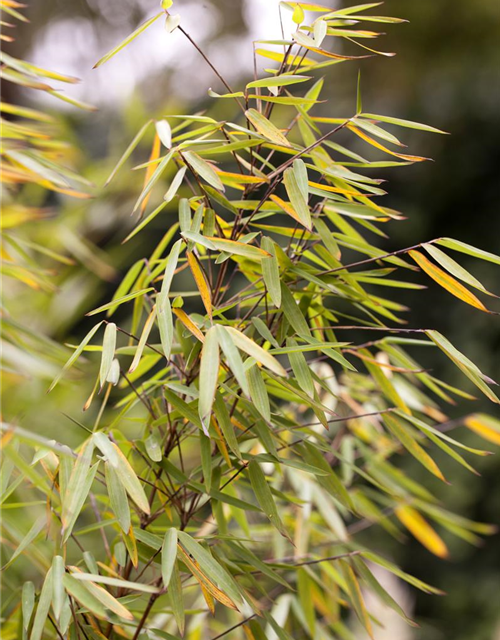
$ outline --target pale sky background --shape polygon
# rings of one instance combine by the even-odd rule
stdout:
[[[81,78],[80,85],[60,87],[72,97],[100,106],[118,105],[130,97],[139,81],[149,75],[164,69],[172,73],[177,97],[182,100],[193,100],[203,97],[209,85],[219,86],[212,72],[184,36],[178,31],[168,34],[164,27],[164,19],[160,18],[115,57],[96,70],[91,69],[97,60],[121,41],[139,25],[132,22],[131,17],[139,6],[146,12],[146,19],[155,15],[159,8],[157,0],[89,0],[90,6],[102,16],[102,22],[96,23],[82,17],[64,18],[51,22],[39,36],[29,57],[37,65]],[[182,26],[202,48],[222,74],[230,82],[253,72],[252,41],[256,39],[280,39],[281,35],[279,0],[233,0],[243,2],[243,13],[247,27],[247,35],[226,33],[218,38],[220,11],[208,0],[177,0],[169,11],[173,14],[180,14]],[[281,9],[286,38],[295,29],[289,9]],[[324,4],[335,8],[338,0],[325,0]]]

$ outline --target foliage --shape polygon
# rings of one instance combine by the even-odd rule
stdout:
[[[461,424],[499,445],[500,425],[493,417],[472,414],[450,422],[438,404],[472,397],[434,376],[417,362],[412,350],[437,346],[490,401],[499,403],[490,379],[436,329],[405,328],[404,307],[378,288],[422,288],[410,280],[418,270],[478,312],[492,313],[469,288],[493,296],[449,254],[466,254],[500,265],[499,257],[446,237],[385,254],[375,243],[387,223],[404,221],[403,215],[378,203],[385,192],[370,170],[427,160],[401,151],[403,145],[385,125],[441,133],[430,126],[364,112],[359,79],[357,104],[348,117],[312,116],[321,97],[323,69],[372,55],[391,56],[364,44],[380,35],[371,29],[401,20],[371,14],[377,3],[333,11],[319,5],[282,2],[298,28],[289,40],[258,42],[254,54],[274,66],[237,92],[213,69],[228,93],[209,93],[217,102],[211,114],[176,115],[145,124],[125,151],[108,181],[124,166],[149,130],[156,130],[142,188],[136,202],[137,223],[125,243],[173,209],[179,220],[167,229],[151,255],[132,264],[110,301],[87,314],[100,316],[50,386],[66,384],[79,357],[98,352],[93,389],[84,409],[103,396],[94,424],[80,423],[84,440],[73,451],[64,440],[46,440],[10,416],[4,426],[3,498],[5,505],[26,514],[25,527],[4,511],[3,534],[13,552],[4,557],[5,580],[12,593],[3,611],[5,638],[176,638],[352,637],[347,613],[355,614],[371,636],[376,623],[363,603],[368,590],[405,618],[405,614],[371,572],[375,564],[427,593],[440,593],[361,543],[355,534],[375,524],[399,541],[406,530],[442,559],[450,555],[440,528],[473,543],[493,529],[445,510],[432,493],[433,482],[446,481],[433,456],[437,448],[473,473],[469,455],[487,455],[454,439],[446,432]],[[15,150],[6,151],[12,171],[52,189],[61,186],[26,163],[26,157],[48,166],[42,150],[23,150],[24,166]],[[399,467],[399,454],[411,456],[429,472],[429,486],[420,485]],[[41,575],[36,587],[14,570],[25,554]],[[102,65],[163,14],[163,10],[98,62]],[[85,537],[96,533],[103,540],[99,556],[88,552]],[[191,39],[164,1],[167,30],[178,29]],[[342,40],[354,49],[352,54],[332,53]],[[367,144],[365,155],[336,141]],[[383,160],[370,160],[369,146],[383,153]],[[234,122],[225,117],[228,101],[235,106]],[[189,278],[189,290],[175,290],[174,285]],[[410,281],[393,276],[403,269]]]

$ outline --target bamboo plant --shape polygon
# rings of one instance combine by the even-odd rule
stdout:
[[[5,639],[174,639],[355,638],[351,620],[356,616],[372,638],[378,623],[364,604],[368,591],[415,625],[375,578],[375,566],[427,593],[438,594],[440,589],[404,572],[363,533],[372,528],[399,542],[406,531],[440,559],[450,555],[442,531],[474,542],[493,531],[490,525],[472,522],[444,508],[432,491],[435,482],[448,482],[434,458],[438,449],[474,474],[471,458],[488,454],[449,435],[453,428],[464,425],[495,445],[500,443],[500,421],[474,412],[450,421],[443,407],[471,399],[473,388],[498,404],[490,379],[435,328],[412,328],[411,316],[397,298],[399,288],[422,288],[426,277],[459,299],[471,307],[470,313],[492,313],[478,296],[493,295],[457,261],[462,253],[500,265],[500,258],[456,239],[438,238],[388,253],[378,247],[388,228],[404,222],[403,214],[383,205],[382,181],[373,176],[377,169],[424,162],[426,158],[408,154],[396,135],[408,128],[439,135],[444,133],[430,126],[364,111],[360,88],[351,114],[330,115],[334,107],[322,99],[322,90],[340,63],[357,68],[360,59],[394,55],[372,48],[378,29],[403,20],[372,13],[379,2],[334,10],[318,4],[281,2],[281,10],[291,14],[294,32],[254,44],[254,57],[268,68],[236,91],[230,86],[173,12],[171,0],[163,0],[161,10],[97,63],[106,62],[157,20],[165,20],[167,31],[179,30],[214,73],[220,91],[208,90],[213,103],[207,112],[168,116],[144,124],[108,178],[123,170],[150,131],[154,137],[151,153],[141,161],[146,178],[134,208],[135,226],[123,239],[125,243],[154,221],[164,228],[154,251],[130,266],[110,300],[87,314],[98,319],[51,384],[87,384],[91,392],[84,409],[98,404],[97,419],[78,418],[83,441],[74,451],[64,440],[48,440],[14,420],[4,424],[3,499],[42,498],[46,508],[24,508],[26,522],[22,533],[4,515],[5,580],[13,592],[3,612]],[[418,362],[424,346],[438,349],[474,384],[465,392],[440,379]],[[416,480],[403,464],[407,456],[426,469],[428,484]],[[24,560],[36,565],[36,584],[11,571]],[[84,355],[83,376],[76,380],[72,367]]]

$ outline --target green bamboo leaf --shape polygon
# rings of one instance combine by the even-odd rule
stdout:
[[[446,132],[430,126],[416,122],[411,121],[387,116],[382,116],[373,114],[365,113],[361,113],[360,116],[369,119],[396,125],[398,126],[420,130],[435,133],[446,134]]]
[[[174,198],[182,183],[187,169],[188,168],[184,166],[177,172],[172,181],[167,191],[164,196],[164,201],[168,203]]]
[[[263,115],[253,108],[248,110],[244,113],[248,119],[260,134],[272,142],[287,147],[291,147],[291,144],[278,128]]]
[[[172,347],[174,328],[171,307],[169,299],[165,296],[162,303],[158,302],[158,308],[157,319],[159,330],[162,349],[166,359],[170,361],[170,356]]]
[[[444,481],[445,479],[437,464],[433,460],[416,441],[411,434],[393,414],[383,414],[383,420],[386,426],[409,452],[426,468],[434,475]]]
[[[248,472],[250,481],[257,500],[263,511],[271,522],[284,537],[290,538],[281,520],[270,488],[259,464],[255,461],[251,461],[248,466]]]
[[[128,302],[137,298],[143,296],[154,289],[151,287],[137,291],[133,292],[111,302],[103,305],[97,308],[86,314],[87,316],[91,316],[108,310],[108,309],[117,307],[126,302]],[[84,346],[82,342],[83,347],[87,344],[88,339]],[[101,323],[96,327],[98,328]]]
[[[156,462],[161,461],[163,456],[161,447],[161,443],[156,434],[152,433],[145,441],[146,451],[150,459]]]
[[[112,362],[114,358],[116,346],[116,337],[117,331],[116,324],[111,322],[106,325],[104,335],[100,369],[99,376],[101,390],[105,383],[110,371]]]
[[[360,622],[363,626],[372,640],[373,640],[373,629],[371,624],[370,617],[366,609],[360,587],[356,576],[350,564],[344,560],[340,560],[344,577],[346,581],[347,588],[353,608]]]
[[[127,148],[114,168],[106,181],[104,186],[107,186],[109,184],[120,169],[125,163],[137,146],[143,137],[145,133],[151,124],[153,120],[150,120],[144,124],[134,138]]]
[[[295,377],[303,391],[308,394],[311,398],[314,397],[314,384],[311,372],[303,353],[299,351],[294,351],[289,353],[289,359]],[[287,338],[287,346],[293,348],[297,347],[297,342],[292,338]]]
[[[310,231],[312,230],[312,221],[307,198],[308,188],[304,183],[304,177],[305,165],[301,160],[297,160],[293,167],[286,169],[283,174],[284,185],[291,203],[302,225]],[[307,181],[307,171],[305,177]]]
[[[205,490],[209,494],[212,480],[212,447],[210,438],[203,433],[199,433],[200,443],[200,448],[201,460],[203,475]]]
[[[267,78],[250,82],[246,86],[247,89],[251,88],[268,87],[272,87],[287,86],[293,84],[302,83],[312,78],[309,76],[294,75],[280,74],[282,75],[271,76]]]
[[[102,324],[102,321],[101,321],[89,331],[78,347],[67,361],[62,370],[54,379],[49,388],[48,392],[52,391],[58,383],[64,374],[76,361],[82,353],[87,345],[95,334]]]
[[[184,636],[185,621],[185,611],[184,607],[182,586],[178,562],[175,562],[169,590],[170,601],[176,623],[180,632],[181,636]]]
[[[485,251],[474,247],[473,246],[460,241],[449,238],[439,238],[435,243],[450,249],[464,253],[465,253],[479,259],[485,260],[500,265],[500,256]]]
[[[163,584],[165,589],[168,589],[175,566],[177,553],[177,530],[174,528],[169,528],[166,533],[163,542],[161,556],[161,569]]]
[[[433,244],[425,243],[422,246],[442,267],[457,278],[478,289],[489,295],[493,295],[488,292],[481,283],[455,261]]]
[[[30,637],[30,640],[42,640],[45,625],[48,615],[53,595],[53,591],[52,568],[49,568],[42,587],[34,619]]]
[[[303,336],[309,336],[311,335],[309,327],[305,318],[289,288],[282,281],[281,285],[282,305],[283,311],[287,320],[298,335]]]
[[[182,154],[185,160],[200,177],[217,190],[224,192],[225,190],[224,186],[212,165],[206,161],[197,154],[191,151],[186,151]]]
[[[133,373],[139,364],[150,333],[153,327],[156,317],[157,313],[156,309],[156,305],[154,305],[146,321],[138,343],[135,355],[129,369],[129,373]]]
[[[286,376],[287,375],[286,371],[279,362],[279,361],[243,333],[229,326],[225,327],[225,329],[230,335],[234,343],[238,348],[275,373],[280,376]]]
[[[243,363],[239,352],[232,338],[231,333],[227,331],[223,325],[217,325],[216,328],[219,344],[227,360],[227,362],[238,383],[245,394],[248,398],[250,393]]]
[[[425,333],[455,364],[492,402],[500,404],[500,400],[492,390],[490,389],[486,383],[495,384],[491,379],[484,375],[474,363],[458,350],[441,334],[434,330],[427,330]]]
[[[46,516],[42,515],[36,519],[27,533],[21,541],[11,557],[7,563],[2,567],[2,571],[5,571],[14,561],[17,557],[21,555],[26,548],[33,542],[45,526],[46,526],[47,522]]]
[[[64,559],[59,554],[53,557],[52,568],[52,581],[53,585],[52,604],[54,615],[57,621],[59,621],[64,603],[65,593],[63,582],[63,578],[65,571]]]
[[[131,34],[124,39],[121,43],[111,50],[106,54],[95,64],[93,68],[97,68],[106,62],[120,51],[131,42],[139,35],[144,31],[159,18],[165,14],[162,10],[161,12],[157,14],[142,24]]]
[[[267,422],[271,422],[271,412],[268,394],[264,380],[260,370],[257,364],[253,364],[246,372],[251,400],[258,411],[264,417]]]
[[[271,300],[277,309],[281,307],[281,291],[279,266],[273,241],[267,237],[263,237],[261,244],[263,249],[270,255],[262,259],[261,263],[264,282],[269,293]]]
[[[126,458],[117,445],[110,441],[108,437],[102,432],[96,432],[93,436],[93,441],[105,457],[110,466],[116,471],[116,475],[130,497],[144,513],[150,514],[150,507],[142,486],[135,472]]]
[[[84,583],[78,580],[72,575],[66,573],[63,578],[63,583],[67,592],[80,603],[80,605],[101,619],[107,619],[108,617],[106,609],[101,600],[89,591],[86,587]]]
[[[128,502],[126,491],[119,479],[116,471],[107,461],[105,464],[105,474],[106,484],[110,501],[110,505],[113,512],[117,518],[121,528],[126,535],[130,530],[131,522],[130,508]]]
[[[72,578],[78,581],[104,584],[111,586],[128,589],[145,593],[156,594],[160,593],[160,589],[151,585],[122,579],[109,576],[103,576],[98,574],[94,574],[81,572],[76,572],[71,574]]]
[[[204,434],[208,436],[208,430],[212,408],[217,387],[220,362],[218,334],[216,327],[212,327],[206,334],[201,355],[199,392],[200,390],[199,403],[199,415],[202,425]]]
[[[184,531],[178,531],[178,541],[189,555],[190,554],[199,565],[202,571],[232,600],[236,603],[241,603],[241,597],[238,585],[228,571],[217,562],[208,550]]]
[[[222,431],[225,440],[232,452],[241,460],[241,453],[239,447],[238,440],[235,433],[228,410],[220,393],[218,391],[215,396],[214,411],[217,422]],[[246,376],[245,378],[245,385],[246,383]]]
[[[63,543],[68,539],[78,516],[88,495],[94,477],[97,470],[97,464],[91,469],[91,464],[94,446],[92,439],[85,443],[78,456],[69,479],[65,495],[62,498],[62,510],[61,517],[63,537]]]
[[[33,582],[28,581],[23,584],[21,600],[22,614],[23,626],[23,630],[27,632],[30,623],[34,608],[35,602],[35,588]]]
[[[173,157],[177,151],[177,147],[174,147],[164,156],[153,173],[147,184],[145,185],[134,206],[133,212],[137,211],[160,178]],[[167,202],[163,202],[161,207],[165,206]],[[133,235],[131,234],[127,239]]]

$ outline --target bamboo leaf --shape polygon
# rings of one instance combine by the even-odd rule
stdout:
[[[111,173],[106,181],[104,186],[107,186],[112,180],[131,155],[143,137],[152,122],[150,119],[149,121],[144,124],[136,135],[123,154]]]
[[[220,363],[218,333],[216,327],[212,327],[205,335],[205,341],[202,349],[200,369],[200,380],[199,415],[202,425],[204,434],[208,436],[208,428],[209,422],[218,382],[218,376]]]
[[[116,348],[116,324],[112,323],[108,323],[105,328],[101,361],[99,376],[101,390],[104,385],[109,374],[114,357]]]
[[[23,584],[21,602],[22,610],[23,630],[27,633],[33,612],[35,603],[35,588],[33,582],[28,581]]]
[[[264,116],[254,109],[252,108],[245,111],[245,115],[259,133],[272,142],[287,147],[291,147],[291,144],[278,128]]]
[[[126,302],[128,302],[137,298],[143,296],[154,289],[151,287],[137,291],[133,292],[111,302],[103,305],[86,314],[88,316],[92,316],[112,308],[115,308]],[[83,346],[85,346],[92,336],[88,339]],[[93,329],[97,330],[101,323]]]
[[[102,432],[96,432],[93,436],[93,441],[105,457],[108,463],[116,473],[118,479],[130,497],[144,513],[150,514],[150,507],[142,486],[135,472],[126,458],[118,447]]]
[[[126,535],[130,530],[131,522],[130,510],[125,489],[122,483],[121,483],[115,470],[107,461],[105,464],[105,476],[111,508],[117,518],[121,528]]]
[[[133,373],[139,364],[150,333],[155,321],[157,313],[156,309],[156,305],[154,305],[152,310],[149,315],[146,321],[137,346],[137,349],[132,362],[129,369],[129,373]]]
[[[453,250],[468,254],[468,255],[500,265],[500,256],[485,251],[474,247],[473,246],[463,242],[449,238],[440,238],[434,242],[440,245]]]
[[[249,389],[242,359],[238,350],[234,342],[233,341],[231,333],[227,331],[225,327],[221,325],[216,325],[216,328],[219,344],[227,360],[228,364],[240,387],[247,397],[249,396]]]
[[[476,433],[483,438],[497,445],[500,445],[500,421],[495,419],[492,417],[485,414],[474,414],[469,416],[464,420],[464,424],[467,428]]]
[[[414,260],[427,274],[441,286],[453,295],[470,305],[487,312],[486,308],[480,300],[473,294],[456,280],[447,274],[428,260],[424,255],[417,251],[413,250],[408,253]]]
[[[407,505],[402,505],[395,508],[395,514],[404,526],[432,553],[441,558],[447,558],[449,554],[446,546],[444,542],[421,515],[413,508]]]
[[[196,153],[190,151],[186,151],[182,154],[186,161],[198,175],[210,185],[216,189],[216,190],[224,192],[225,190],[224,186],[221,181],[220,178],[212,165],[203,159]]]
[[[34,619],[30,637],[30,640],[42,640],[46,620],[48,616],[53,594],[53,587],[52,568],[49,568],[42,587]]]
[[[161,555],[161,569],[163,584],[165,589],[168,589],[175,566],[177,553],[177,531],[174,527],[167,530],[164,538]]]
[[[276,308],[280,308],[281,304],[281,291],[279,266],[273,242],[267,237],[263,237],[262,242],[262,247],[270,256],[262,259],[261,263],[263,278],[271,299]]]
[[[48,392],[52,391],[64,374],[76,361],[83,352],[85,348],[102,324],[102,321],[89,331],[78,347],[67,361],[62,370],[54,379],[49,388]]]
[[[307,171],[304,177],[305,166],[303,162],[297,160],[293,167],[285,170],[283,174],[284,185],[293,208],[297,214],[299,220],[310,232],[312,229],[312,222],[307,199],[308,188],[307,183]],[[304,186],[304,179],[306,182]]]
[[[64,559],[59,555],[55,555],[52,564],[52,581],[53,585],[52,604],[56,620],[59,621],[63,607],[65,592],[63,582],[63,577],[65,572]]]
[[[246,372],[250,396],[251,399],[259,413],[269,422],[271,421],[271,413],[269,399],[264,380],[260,370],[257,364],[253,364]]]
[[[164,196],[164,200],[166,203],[170,202],[174,198],[182,183],[187,169],[187,167],[182,167],[176,174],[173,179],[167,191]]]
[[[286,74],[282,74],[250,82],[246,85],[247,89],[251,88],[268,87],[272,87],[287,86],[293,84],[305,82],[311,78],[310,76],[306,76]]]
[[[286,376],[287,375],[286,371],[279,362],[279,361],[243,333],[229,326],[225,327],[225,329],[230,335],[234,343],[238,348],[275,373],[280,376]]]
[[[209,317],[212,318],[212,298],[210,289],[205,276],[198,262],[193,253],[187,250],[186,254],[188,262],[190,268],[204,305]]]
[[[248,472],[250,481],[257,500],[264,513],[276,528],[284,537],[289,538],[288,534],[281,520],[273,496],[263,473],[258,462],[251,461],[248,466]]]
[[[100,66],[106,62],[120,51],[131,42],[139,35],[144,31],[159,18],[164,15],[163,11],[160,12],[139,26],[137,29],[118,45],[102,57],[94,66],[95,69]]]

